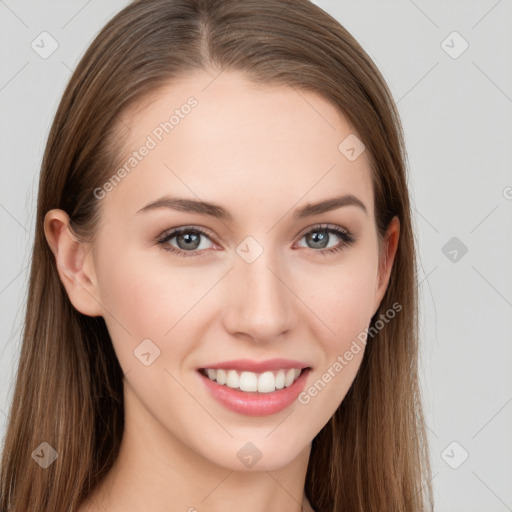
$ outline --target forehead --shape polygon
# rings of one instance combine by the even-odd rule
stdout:
[[[350,192],[363,200],[373,215],[373,196],[369,163],[365,152],[351,162],[340,149],[340,143],[356,135],[350,124],[334,105],[319,94],[294,87],[256,84],[237,72],[225,71],[217,75],[199,71],[165,85],[133,106],[123,114],[121,126],[125,150],[120,160],[120,167],[124,165],[126,177],[107,198],[112,207],[124,209],[124,214],[129,215],[165,193],[230,205],[241,212],[254,205],[272,215],[296,205]]]

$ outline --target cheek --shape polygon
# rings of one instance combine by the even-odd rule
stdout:
[[[324,326],[323,335],[319,338],[334,344],[346,343],[368,326],[371,318],[374,300],[376,283],[376,262],[369,258],[360,258],[355,255],[329,268],[318,268],[314,276],[309,275],[302,280],[300,296],[308,299],[303,301],[309,309],[318,316]]]
[[[156,345],[160,346],[165,333],[185,314],[187,288],[179,279],[179,272],[165,273],[159,267],[149,264],[138,251],[126,249],[122,254],[102,254],[98,260],[98,280],[102,305],[105,311],[105,319],[115,348],[121,363],[124,358],[127,364],[135,348],[145,339],[153,340]]]
[[[298,402],[307,408],[309,414],[314,420],[316,429],[320,430],[339,406],[349,390],[360,367],[365,351],[364,334],[371,320],[375,286],[375,261],[371,258],[353,257],[335,267],[316,273],[316,279],[309,278],[304,280],[302,291],[303,296],[308,297],[307,306],[321,321],[310,322],[314,327],[313,337],[318,343],[318,364],[313,378],[300,396]]]
[[[98,262],[99,271],[98,276],[102,305],[106,311],[105,318],[113,345],[120,363],[125,371],[140,364],[134,357],[134,352],[144,340],[150,339],[160,351],[156,366],[169,365],[169,361],[180,360],[195,347],[194,334],[200,325],[206,309],[211,314],[212,303],[207,293],[220,279],[223,274],[206,269],[201,270],[174,265],[166,258],[166,254],[155,249],[150,256],[139,249],[126,248],[122,254],[102,254]]]

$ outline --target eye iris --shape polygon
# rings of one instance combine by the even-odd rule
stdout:
[[[186,232],[177,235],[176,237],[178,245],[181,249],[190,249],[195,250],[200,244],[200,234],[192,232]],[[183,238],[186,242],[184,246],[181,242],[180,242]],[[186,244],[192,242],[193,246]]]
[[[309,233],[306,237],[308,242],[312,242],[314,248],[325,248],[326,246],[327,245],[323,243],[328,240],[329,236],[327,232],[317,231],[316,231]],[[315,244],[320,244],[318,245]]]

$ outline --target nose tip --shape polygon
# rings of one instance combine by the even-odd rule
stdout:
[[[254,339],[259,341],[275,339],[294,327],[295,319],[293,308],[293,295],[285,284],[283,277],[279,275],[280,271],[272,269],[268,260],[262,255],[249,265],[244,261],[240,261],[230,276],[228,306],[225,311],[224,320],[227,329],[233,334],[245,334]]]

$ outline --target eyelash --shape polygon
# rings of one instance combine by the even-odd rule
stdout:
[[[192,232],[203,236],[210,239],[210,237],[203,229],[196,227],[187,227],[173,230],[162,235],[158,238],[157,242],[161,249],[178,255],[184,257],[196,256],[205,250],[183,251],[172,246],[167,243],[171,239],[184,233]],[[350,232],[332,225],[317,225],[302,235],[301,239],[307,235],[316,232],[324,232],[338,236],[343,242],[339,245],[332,248],[320,250],[310,249],[315,252],[324,255],[335,253],[344,249],[354,243],[355,239]]]

